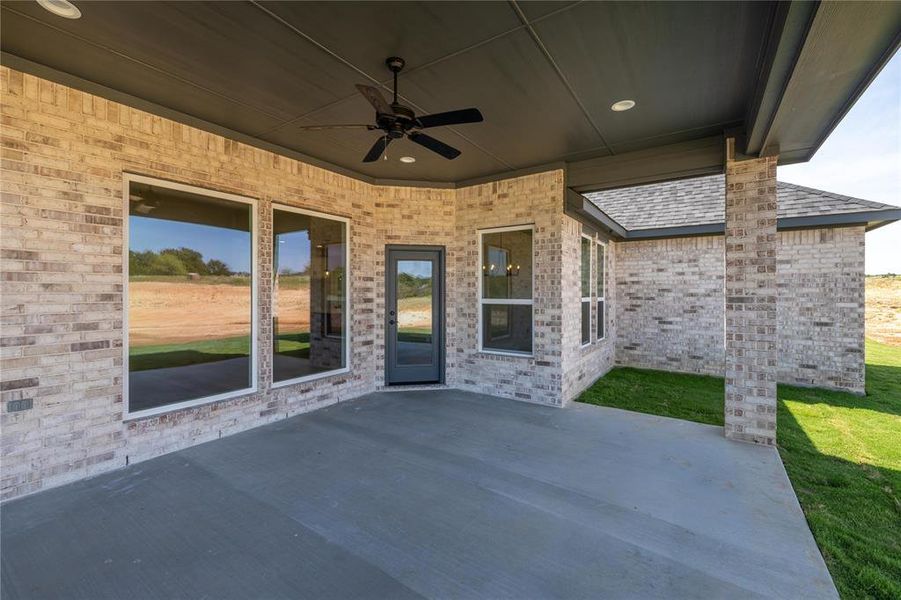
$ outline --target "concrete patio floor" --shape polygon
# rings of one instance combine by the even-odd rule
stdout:
[[[9,503],[2,507],[2,597],[15,598],[343,598],[587,598],[838,597],[775,450],[726,441],[720,428],[587,405],[560,410],[450,390],[424,390],[374,394]]]

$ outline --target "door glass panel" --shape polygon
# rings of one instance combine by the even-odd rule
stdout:
[[[398,365],[412,365],[433,364],[433,317],[432,312],[433,262],[424,260],[398,260],[396,288],[397,292],[397,330],[396,361]]]

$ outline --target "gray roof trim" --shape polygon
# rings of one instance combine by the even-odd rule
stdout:
[[[571,189],[567,189],[565,197],[564,210],[569,215],[578,220],[586,221],[591,224],[620,239],[625,239],[629,233],[621,225],[611,218],[592,202],[581,194]]]
[[[825,215],[818,215],[803,217],[790,217],[777,219],[777,229],[790,229],[861,224],[867,225],[869,230],[897,220],[901,220],[901,208]],[[873,227],[868,226],[874,223]]]
[[[624,240],[635,240],[664,238],[685,237],[705,235],[722,235],[726,232],[724,223],[709,224],[648,229],[628,230]]]

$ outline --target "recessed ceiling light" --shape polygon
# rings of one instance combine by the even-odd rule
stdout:
[[[77,19],[81,17],[81,12],[73,3],[66,0],[37,0],[39,5],[48,11],[58,16],[69,19]]]
[[[626,111],[631,109],[636,105],[635,101],[631,100],[622,100],[617,102],[616,102],[611,106],[611,110],[617,112],[621,112]]]
[[[416,158],[411,156],[403,156],[399,158],[400,162],[409,164],[414,163],[416,162]]]

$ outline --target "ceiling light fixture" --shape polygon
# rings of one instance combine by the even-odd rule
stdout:
[[[617,102],[616,102],[611,106],[611,110],[617,112],[621,112],[626,111],[631,109],[636,105],[635,101],[631,100],[622,100]]]
[[[399,160],[403,163],[409,164],[414,163],[416,162],[416,158],[411,156],[401,156]]]
[[[79,19],[82,15],[81,10],[68,0],[37,0],[37,3],[46,10],[58,16],[69,19]]]

